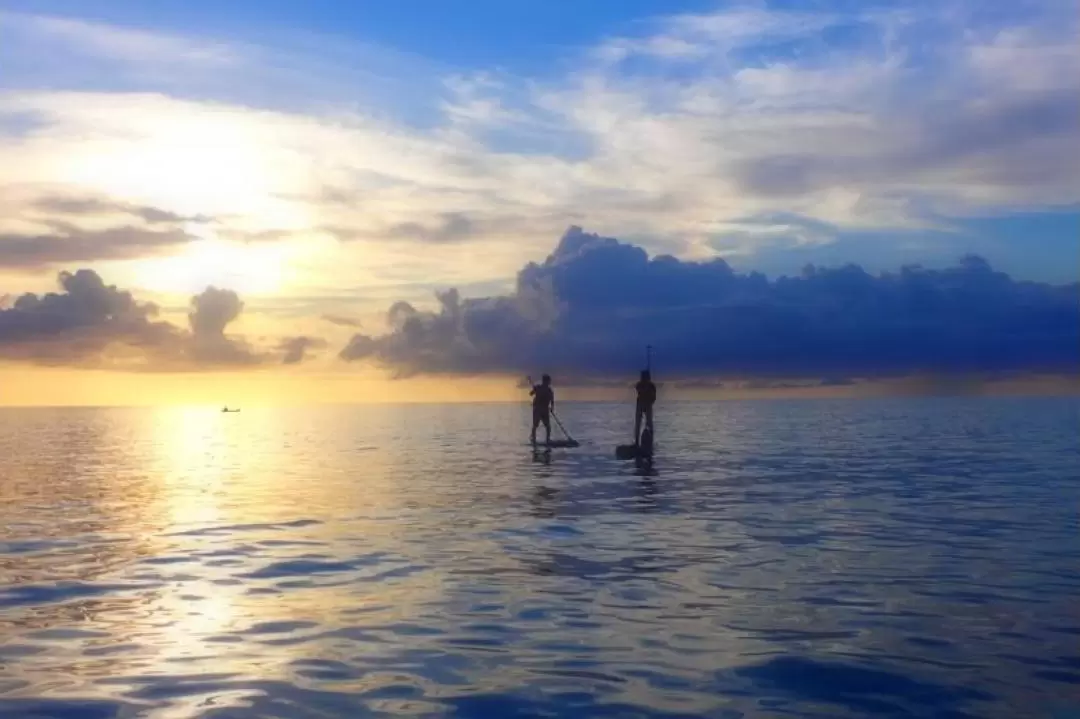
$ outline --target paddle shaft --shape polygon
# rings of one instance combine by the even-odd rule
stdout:
[[[569,440],[576,441],[568,432],[562,424],[554,410],[551,410],[551,414],[554,419],[559,427]]]

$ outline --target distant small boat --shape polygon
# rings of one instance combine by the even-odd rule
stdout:
[[[223,407],[221,411],[224,413],[229,413],[240,412],[240,408],[234,409],[230,409],[226,406],[227,407]]]

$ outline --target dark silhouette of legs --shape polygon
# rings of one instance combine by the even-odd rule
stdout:
[[[531,443],[536,446],[536,433],[539,426],[542,423],[545,429],[545,443],[550,445],[551,437],[551,425],[549,415],[545,413],[537,412],[533,415],[532,428],[530,438]]]
[[[651,405],[643,406],[639,405],[636,407],[635,418],[634,441],[636,447],[640,442],[642,419],[644,415],[646,428],[651,432],[653,431],[653,409]]]

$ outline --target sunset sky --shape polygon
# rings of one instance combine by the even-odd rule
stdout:
[[[516,378],[549,370],[560,380],[596,387],[633,381],[647,343],[655,345],[657,369],[695,389],[822,391],[872,379],[917,384],[926,376],[1043,377],[1077,372],[1080,344],[1080,12],[1072,0],[924,2],[774,2],[495,0],[330,1],[240,0],[0,0],[0,404],[107,404],[504,399],[520,395]]]

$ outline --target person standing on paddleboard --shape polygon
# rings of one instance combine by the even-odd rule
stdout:
[[[545,442],[550,446],[551,438],[551,413],[554,408],[554,392],[551,386],[551,379],[549,375],[543,374],[541,385],[534,385],[529,395],[533,396],[531,442],[535,447],[537,427],[542,423],[545,428],[546,438]]]
[[[643,370],[635,387],[637,395],[635,415],[635,437],[634,444],[638,447],[641,436],[641,423],[644,415],[647,430],[651,434],[653,430],[653,406],[656,400],[656,385],[652,382],[650,370]]]

